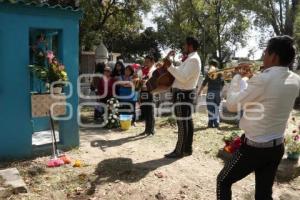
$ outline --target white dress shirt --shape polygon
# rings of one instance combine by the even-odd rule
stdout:
[[[183,90],[192,90],[196,88],[200,76],[201,70],[201,61],[199,56],[197,52],[192,52],[194,53],[190,53],[188,57],[180,66],[176,67],[172,65],[168,68],[168,70],[175,78],[175,80],[171,88],[175,88]]]
[[[300,77],[296,74],[292,72],[286,67],[275,66],[267,69],[262,73],[254,76],[248,82],[248,87],[242,91],[240,83],[241,77],[237,75],[233,78],[228,92],[226,105],[229,111],[236,112],[241,108],[244,112],[242,119],[240,121],[240,128],[244,130],[247,138],[253,141],[260,143],[272,141],[272,140],[284,137],[287,122],[294,105],[295,99],[299,96],[300,88]]]
[[[243,90],[247,88],[248,86],[248,80],[250,80],[246,77],[242,77],[244,78],[241,78],[241,82],[240,85],[241,83],[241,88],[239,89]]]

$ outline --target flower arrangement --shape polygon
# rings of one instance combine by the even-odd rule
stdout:
[[[118,110],[119,105],[119,101],[115,98],[112,98],[107,101],[108,114],[108,118],[106,122],[106,128],[111,129],[115,128],[119,128],[120,126],[120,122]]]
[[[65,66],[60,63],[54,58],[53,59],[50,64],[49,68],[48,79],[50,84],[57,81],[66,81],[68,80],[68,76],[65,70]],[[65,85],[61,85],[59,86],[63,86]]]
[[[45,58],[42,62],[40,58],[35,60],[39,61],[32,65],[29,65],[29,68],[32,74],[38,79],[42,81],[47,85],[57,81],[66,81],[68,80],[68,76],[65,70],[65,68],[63,64],[59,63],[54,54],[52,51],[47,51]],[[58,84],[60,85],[54,85],[57,87],[61,87],[65,86],[62,84]]]
[[[224,143],[225,141],[224,151],[226,151],[226,152],[231,154],[235,152],[240,148],[241,144],[241,140],[240,133],[236,132],[231,132],[233,133],[226,134],[223,139]]]
[[[298,160],[300,155],[300,128],[299,126],[298,130],[294,130],[292,134],[287,135],[285,139],[286,149],[288,155],[288,159],[294,160]]]

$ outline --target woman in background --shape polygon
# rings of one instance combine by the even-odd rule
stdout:
[[[101,78],[97,76],[98,77],[93,77],[92,82],[90,88],[91,91],[95,93],[95,95],[99,95],[98,92],[98,86],[101,79]],[[103,75],[104,71],[105,65],[104,63],[99,63],[95,65],[95,70],[94,74],[97,75]],[[101,117],[103,112],[103,108],[98,106],[96,106],[94,112],[94,120],[97,120]]]
[[[116,78],[117,79],[121,80],[121,76],[124,76],[125,74],[125,68],[124,64],[120,61],[116,62],[116,63],[112,73],[112,77]]]
[[[99,102],[103,104],[102,106],[103,108],[103,105],[106,106],[108,100],[112,98],[114,93],[113,88],[114,90],[113,86],[116,81],[116,79],[111,76],[111,68],[107,66],[104,69],[104,74],[103,78],[100,79],[98,85],[97,90],[98,88],[98,95],[101,96]],[[102,112],[101,114],[101,118],[102,116],[104,112]]]
[[[125,72],[124,76],[121,76],[121,81],[124,81],[128,83],[122,83],[119,88],[118,90],[119,96],[120,97],[119,100],[121,104],[121,108],[125,110],[125,109],[128,111],[122,112],[120,113],[123,114],[128,114],[132,115],[132,125],[136,126],[135,125],[136,115],[136,107],[137,97],[133,82],[134,70],[133,66],[129,65],[125,68]],[[123,102],[123,106],[122,104]]]

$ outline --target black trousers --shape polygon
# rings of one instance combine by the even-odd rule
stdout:
[[[145,122],[145,132],[148,134],[154,134],[155,132],[154,128],[155,126],[155,122],[154,109],[155,105],[153,101],[153,96],[150,92],[144,91],[142,91],[140,95],[141,109],[142,115]]]
[[[257,148],[253,147],[243,144],[239,150],[234,154],[232,159],[228,162],[218,176],[217,181],[217,200],[230,200],[232,195],[231,188],[232,184],[242,179],[250,174],[250,173],[255,172],[255,200],[272,200],[272,189],[277,169],[284,154],[284,144],[275,147],[269,148]]]
[[[175,152],[180,155],[184,153],[191,153],[192,151],[193,136],[194,132],[194,127],[192,117],[193,104],[195,97],[196,99],[195,90],[190,90],[188,91],[184,90],[172,89],[175,109],[175,114],[177,122],[178,130],[178,140],[176,146]]]

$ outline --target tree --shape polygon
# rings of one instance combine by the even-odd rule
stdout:
[[[158,26],[158,30],[163,36],[161,42],[168,46],[181,48],[182,42],[187,35],[194,35],[200,40],[201,48],[200,53],[204,64],[209,54],[216,58],[220,62],[221,66],[227,61],[232,54],[235,47],[245,45],[245,38],[244,33],[249,26],[249,21],[245,13],[240,10],[237,4],[236,0],[229,0],[225,1],[217,0],[178,0],[174,1],[164,0],[159,0],[160,8],[162,15],[156,18]]]
[[[64,6],[70,6],[74,7],[78,6],[76,4],[77,1],[75,0],[22,0],[26,3],[33,3],[31,2],[40,3],[47,3],[51,5],[56,5],[58,4]]]
[[[122,54],[122,57],[128,61],[134,61],[140,57],[142,57],[148,54],[149,54],[153,55],[157,62],[161,57],[160,49],[158,39],[158,33],[154,31],[155,30],[151,27],[147,27],[144,32],[138,33],[134,33],[127,36],[126,38],[122,37],[111,37],[111,44],[107,47],[113,49],[113,50]]]
[[[276,35],[288,35],[293,36],[294,30],[294,26],[297,7],[299,4],[299,0],[255,0],[257,1],[249,0],[244,0],[239,4],[241,9],[249,11],[255,14],[256,18],[254,22],[256,26],[260,27],[271,26],[273,30]]]
[[[141,16],[143,12],[148,12],[151,8],[151,1],[143,0],[105,0],[101,1],[97,0],[80,0],[80,7],[83,9],[84,15],[80,25],[80,33],[81,43],[85,48],[85,50],[92,50],[93,46],[100,43],[101,39],[106,43],[112,44],[111,38],[119,37],[124,38],[128,37],[130,35],[140,31],[142,28],[142,20]]]

